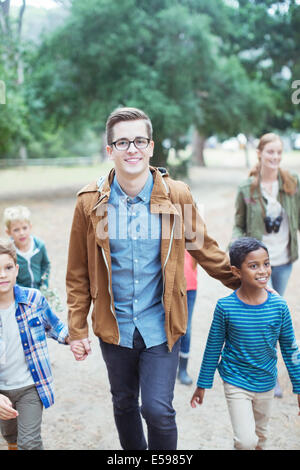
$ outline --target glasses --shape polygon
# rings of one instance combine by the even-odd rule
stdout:
[[[139,149],[146,149],[150,143],[150,139],[149,138],[141,137],[136,137],[135,139],[131,141],[125,138],[122,138],[115,141],[110,144],[115,146],[116,150],[120,151],[124,151],[128,150],[132,142],[136,148]]]

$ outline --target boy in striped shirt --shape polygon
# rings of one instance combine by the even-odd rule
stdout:
[[[230,259],[232,270],[241,280],[241,287],[228,296],[218,300],[208,338],[195,391],[191,400],[191,405],[194,409],[197,404],[202,404],[206,388],[212,388],[215,371],[218,370],[224,384],[224,389],[234,434],[234,448],[243,450],[262,449],[266,446],[267,427],[270,416],[277,374],[277,341],[279,341],[281,352],[293,386],[293,392],[298,395],[298,405],[300,409],[300,355],[295,337],[290,314],[286,301],[281,297],[265,290],[271,273],[268,251],[264,243],[249,237],[244,237],[235,241],[230,249]]]
[[[64,344],[69,343],[67,327],[55,315],[51,310],[46,300],[38,290],[33,288],[27,288],[16,285],[18,270],[16,250],[12,241],[8,240],[0,240],[0,426],[2,435],[7,442],[9,450],[42,450],[41,427],[43,405],[46,409],[53,404],[52,375],[46,339],[46,335]]]

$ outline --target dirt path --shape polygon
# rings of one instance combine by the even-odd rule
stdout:
[[[111,400],[105,366],[101,357],[98,341],[91,332],[93,354],[86,361],[77,363],[73,358],[68,347],[61,346],[49,339],[48,343],[53,367],[56,401],[54,406],[44,412],[43,425],[43,436],[45,449],[93,449],[112,450],[120,448],[113,420]],[[176,384],[174,404],[177,411],[177,419],[179,435],[178,448],[182,450],[209,449],[232,449],[232,433],[221,382],[217,373],[214,388],[206,392],[205,401],[202,407],[192,411],[189,402],[194,388]],[[225,250],[229,241],[233,219],[233,208],[236,185],[247,174],[244,169],[193,169],[190,183],[193,194],[204,214],[209,233],[217,239],[221,247]],[[23,199],[18,202],[29,206],[33,215],[34,232],[45,240],[52,264],[51,283],[58,291],[65,304],[65,274],[69,233],[76,196],[64,193],[60,198],[53,198],[49,195],[33,199]],[[280,381],[284,392],[284,399],[274,401],[274,412],[270,424],[269,448],[282,450],[293,449],[300,449],[300,419],[297,415],[297,407],[296,396],[292,394],[289,379],[280,355],[279,366]],[[192,347],[189,371],[195,382],[197,378],[201,359],[216,300],[230,291],[199,268],[199,287],[193,320]],[[297,282],[300,276],[300,263],[296,261],[286,295],[292,314],[297,338],[300,338],[300,307]],[[0,202],[0,213],[2,217],[4,207],[17,203],[7,200]],[[0,450],[5,448],[2,438],[0,438]],[[66,311],[60,316],[66,321]]]

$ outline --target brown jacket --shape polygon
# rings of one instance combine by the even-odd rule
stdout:
[[[69,331],[71,340],[88,338],[88,326],[87,319],[91,304],[93,302],[92,324],[95,335],[107,343],[120,344],[119,331],[114,308],[114,301],[112,291],[112,276],[109,240],[107,234],[107,204],[110,193],[110,187],[114,174],[113,169],[99,187],[96,182],[88,185],[79,192],[71,230],[67,271],[67,291],[69,311]],[[158,213],[162,215],[161,260],[163,276],[163,301],[165,312],[165,328],[170,351],[174,344],[186,331],[187,319],[186,286],[184,275],[184,254],[185,246],[209,275],[221,281],[228,287],[234,289],[239,286],[239,280],[232,275],[227,255],[219,248],[215,240],[208,236],[205,225],[197,210],[190,191],[185,183],[171,179],[166,170],[150,167],[154,180],[150,205],[152,213]]]

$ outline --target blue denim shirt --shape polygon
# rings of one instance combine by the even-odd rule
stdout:
[[[153,186],[153,177],[149,170],[149,176],[143,190],[134,198],[128,197],[121,188],[115,176],[111,187],[111,191],[108,203],[108,222],[112,269],[112,285],[116,315],[120,333],[120,345],[132,348],[134,330],[137,328],[142,336],[147,348],[164,343],[167,340],[164,327],[165,316],[162,301],[162,294],[163,288],[160,252],[161,236],[161,218],[159,214],[150,214],[150,199]]]

